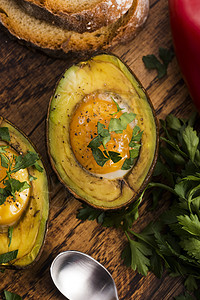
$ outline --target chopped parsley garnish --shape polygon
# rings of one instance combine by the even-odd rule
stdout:
[[[111,118],[107,129],[105,125],[98,122],[97,125],[97,136],[91,140],[88,146],[91,150],[94,158],[96,162],[99,166],[103,167],[106,162],[111,159],[115,164],[122,159],[120,153],[113,151],[106,151],[106,145],[111,139],[110,132],[114,132],[118,134],[122,133],[127,127],[128,124],[132,122],[135,118],[137,114],[124,112],[119,118]],[[125,160],[123,165],[121,169],[126,170],[130,169],[133,165],[135,160],[139,154],[140,144],[137,144],[141,141],[142,133],[143,133],[137,125],[133,129],[132,139],[129,144],[130,150],[129,149],[130,157]],[[119,107],[118,103],[112,98],[113,102],[115,103],[117,108],[117,112],[110,115],[113,115],[124,109]],[[99,148],[102,144],[105,150],[105,151],[101,151]]]
[[[6,153],[6,149],[10,146],[0,146],[0,153],[1,165],[2,167],[7,168],[6,175],[1,181],[4,185],[4,188],[0,188],[0,205],[1,205],[5,202],[7,197],[12,196],[15,201],[15,194],[16,192],[20,192],[30,187],[30,186],[27,181],[22,182],[14,178],[12,178],[12,174],[16,173],[17,172],[21,169],[25,169],[29,167],[34,166],[38,171],[42,172],[44,170],[43,169],[38,163],[39,158],[38,154],[30,151],[28,151],[25,155],[21,155],[17,156],[13,155],[12,158],[9,158]],[[10,137],[9,132],[7,127],[1,127],[0,130],[0,139],[7,141],[9,141]],[[31,177],[32,181],[36,177]]]

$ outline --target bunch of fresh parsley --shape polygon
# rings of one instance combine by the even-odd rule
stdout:
[[[163,191],[168,191],[170,196],[170,201],[169,208],[156,221],[151,223],[141,232],[137,233],[132,230],[133,224],[139,215],[138,208],[146,191],[141,196],[137,201],[133,203],[127,208],[114,212],[106,212],[95,209],[85,205],[78,211],[77,218],[84,220],[95,220],[104,226],[113,226],[122,229],[125,233],[128,243],[122,253],[122,257],[126,265],[146,276],[149,271],[152,271],[159,279],[162,275],[164,267],[168,270],[170,275],[175,276],[182,276],[186,288],[190,291],[197,291],[200,281],[200,177],[200,143],[199,136],[194,128],[195,116],[191,116],[188,120],[178,118],[172,115],[168,115],[165,121],[161,119],[162,130],[161,143],[159,153],[159,157],[154,174],[154,178],[159,182],[150,182],[147,188],[153,196],[153,209],[159,204],[159,200]],[[179,299],[195,299],[193,298],[186,298],[187,295]]]

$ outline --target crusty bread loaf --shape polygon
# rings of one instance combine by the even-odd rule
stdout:
[[[127,13],[132,4],[133,0],[79,0],[75,1],[57,0],[16,0],[18,4],[20,4],[27,13],[37,18],[44,20],[48,22],[53,23],[66,29],[82,33],[87,31],[90,32],[94,31],[102,27],[112,23]]]
[[[11,34],[19,39],[34,45],[46,51],[47,50],[53,53],[60,52],[58,53],[66,54],[70,52],[88,53],[98,50],[105,50],[120,42],[126,42],[134,37],[135,34],[147,18],[149,6],[149,0],[134,0],[131,7],[126,15],[120,18],[115,22],[106,26],[104,26],[93,32],[88,32],[80,33],[64,29],[52,24],[50,24],[43,20],[38,19],[28,14],[19,6],[15,0],[0,0],[0,21],[7,29]]]

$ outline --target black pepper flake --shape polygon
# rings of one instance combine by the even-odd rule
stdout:
[[[89,170],[92,170],[92,168],[89,168]]]
[[[103,178],[104,177],[100,177],[101,181]]]
[[[36,216],[40,211],[41,210],[37,210],[33,216],[33,217],[37,217]],[[39,198],[38,197],[38,199],[39,199]]]
[[[79,134],[75,133],[75,137],[76,136]]]
[[[90,118],[87,118],[87,123],[88,123],[92,120]]]
[[[91,139],[93,139],[93,135],[91,133]]]

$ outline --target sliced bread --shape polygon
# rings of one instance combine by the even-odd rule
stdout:
[[[133,0],[77,0],[76,2],[68,0],[69,1],[63,0],[17,0],[17,3],[20,4],[27,13],[35,17],[57,25],[69,30],[75,31],[80,33],[87,32],[85,31],[91,32],[96,30],[102,27],[112,23],[127,13],[132,4]]]
[[[117,43],[126,42],[133,38],[138,30],[147,18],[149,6],[149,0],[134,0],[131,7],[126,15],[120,18],[115,22],[106,26],[104,26],[93,32],[89,32],[79,33],[67,30],[52,24],[50,24],[43,20],[38,19],[28,14],[19,6],[15,0],[0,0],[0,21],[3,25],[11,34],[21,40],[31,44],[51,54],[66,54],[70,52],[83,53],[93,52],[97,50],[102,50],[109,49]]]

